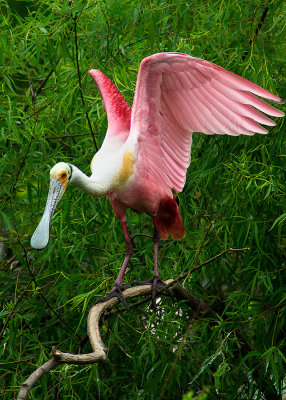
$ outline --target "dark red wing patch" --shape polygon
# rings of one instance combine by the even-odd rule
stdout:
[[[180,212],[177,204],[175,200],[168,196],[161,200],[156,216],[154,217],[154,221],[159,234],[160,239],[164,240],[168,239],[169,235],[173,238],[172,239],[178,240],[182,239],[185,235],[185,231],[182,220]]]

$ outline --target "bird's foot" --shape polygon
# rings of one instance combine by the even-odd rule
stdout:
[[[159,276],[155,275],[154,274],[153,279],[145,281],[135,281],[133,282],[137,285],[150,285],[152,286],[151,291],[152,307],[154,311],[156,308],[156,303],[157,293],[158,291],[166,286],[166,283],[159,278]],[[169,289],[167,289],[167,293],[173,298],[173,294],[171,290]]]
[[[107,301],[114,297],[118,298],[119,302],[121,302],[124,306],[126,310],[129,310],[129,308],[125,299],[123,295],[123,291],[131,286],[131,285],[128,284],[124,285],[119,285],[115,284],[111,290],[106,296],[101,298],[98,300],[97,300],[95,304],[102,303]]]

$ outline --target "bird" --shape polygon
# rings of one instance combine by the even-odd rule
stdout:
[[[170,237],[175,240],[180,240],[186,235],[180,211],[173,192],[181,192],[185,186],[187,168],[190,164],[190,154],[193,132],[200,132],[208,135],[223,134],[234,136],[242,135],[267,134],[267,130],[259,124],[275,127],[276,123],[266,116],[283,117],[284,113],[261,99],[260,97],[277,104],[283,104],[284,100],[255,84],[211,62],[185,54],[165,52],[151,55],[143,59],[140,63],[132,108],[110,79],[101,70],[93,69],[88,71],[98,88],[107,117],[108,126],[105,138],[100,149],[93,157],[90,166],[92,175],[88,176],[74,165],[64,162],[57,163],[50,171],[50,186],[44,213],[31,239],[31,246],[35,249],[43,249],[49,243],[51,220],[55,209],[69,184],[73,184],[87,193],[98,197],[107,196],[121,225],[126,245],[125,257],[118,275],[110,292],[104,299],[116,297],[127,307],[123,294],[123,280],[134,246],[126,221],[126,210],[128,209],[151,216],[154,228],[153,238],[154,246],[154,269],[152,282],[152,300],[156,297],[157,288],[164,284],[160,277],[158,269],[158,257],[159,239],[165,240]]]

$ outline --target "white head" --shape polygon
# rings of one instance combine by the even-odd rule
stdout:
[[[58,178],[64,187],[68,184],[72,176],[72,167],[68,164],[64,162],[58,162],[50,171],[50,178]]]
[[[48,196],[44,213],[39,224],[34,233],[31,239],[31,246],[36,249],[42,249],[47,246],[50,238],[50,226],[52,217],[55,209],[58,203],[62,197],[65,191],[67,186],[70,182],[72,178],[72,166],[68,164],[63,162],[58,162],[50,171],[50,184]]]

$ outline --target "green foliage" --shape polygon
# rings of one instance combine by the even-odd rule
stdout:
[[[139,65],[142,58],[155,52],[176,51],[207,59],[243,76],[285,98],[285,10],[280,0],[171,1],[167,0],[31,1],[1,0],[0,5],[1,117],[0,123],[1,141],[1,244],[4,254],[1,263],[1,336],[0,393],[4,399],[14,399],[21,384],[37,367],[50,358],[51,345],[70,352],[90,351],[89,345],[81,346],[81,338],[85,336],[87,313],[91,305],[111,288],[124,256],[123,236],[107,199],[94,199],[73,188],[67,191],[53,218],[51,244],[39,253],[30,248],[29,240],[42,215],[48,188],[48,170],[59,160],[71,162],[87,173],[95,148],[87,114],[99,148],[106,131],[106,116],[98,93],[87,71],[97,67],[114,81],[131,105]],[[280,397],[285,388],[286,264],[285,208],[285,120],[278,120],[267,136],[234,137],[194,135],[192,161],[184,191],[177,196],[188,235],[181,242],[163,241],[160,250],[160,271],[163,279],[175,277],[229,248],[250,248],[244,252],[227,253],[193,273],[185,283],[186,288],[218,314],[218,319],[198,316],[184,303],[179,304],[163,298],[157,314],[151,312],[146,304],[135,310],[114,315],[103,320],[104,341],[109,350],[107,363],[89,366],[62,365],[41,379],[30,395],[31,399],[204,399],[273,399],[273,393]],[[152,269],[151,218],[129,212],[128,218],[136,249],[127,277],[128,281],[149,279]]]
[[[183,400],[207,400],[208,396],[206,392],[204,391],[200,393],[196,396],[194,396],[194,392],[192,389],[191,391],[184,395],[183,396]]]

